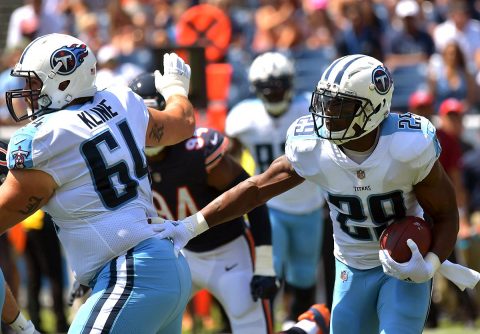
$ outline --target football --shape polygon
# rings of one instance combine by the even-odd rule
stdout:
[[[393,221],[383,232],[380,237],[380,248],[388,251],[393,260],[400,263],[406,262],[410,260],[412,254],[410,249],[407,244],[407,239],[412,239],[417,245],[421,254],[425,256],[430,249],[432,238],[432,233],[430,225],[426,221],[421,218],[413,216],[407,216]]]

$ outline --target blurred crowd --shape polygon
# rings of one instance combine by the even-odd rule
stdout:
[[[203,1],[171,0],[27,0],[13,11],[10,17],[0,63],[0,127],[14,124],[5,105],[4,92],[17,85],[9,74],[25,46],[35,37],[54,32],[72,34],[87,43],[97,56],[97,85],[100,89],[111,84],[126,84],[140,73],[152,71],[158,66],[157,49],[170,49],[180,46],[200,46],[206,49],[206,64],[229,64],[230,73],[228,88],[222,102],[227,112],[239,102],[252,95],[247,75],[250,64],[258,54],[268,51],[279,51],[293,59],[296,71],[295,88],[298,92],[311,92],[323,71],[332,60],[340,56],[359,53],[370,55],[384,62],[392,73],[395,83],[392,111],[416,113],[432,119],[439,129],[439,136],[443,149],[441,161],[455,186],[461,219],[461,226],[455,261],[464,263],[476,270],[480,269],[480,147],[477,142],[466,142],[463,137],[465,115],[480,114],[480,0],[207,0]],[[41,328],[39,293],[42,275],[49,278],[53,293],[58,332],[64,332],[67,326],[61,287],[65,285],[59,246],[48,250],[37,243],[48,237],[49,245],[57,243],[49,217],[40,216],[36,223],[26,222],[23,228],[27,232],[23,244],[18,234],[2,240],[2,247],[16,246],[13,250],[2,252],[2,265],[13,292],[18,294],[19,275],[7,261],[21,253],[26,257],[29,284],[27,309],[37,328]],[[474,326],[478,314],[480,292],[459,292],[438,278],[435,285],[434,304],[428,324],[434,328],[445,317]],[[205,69],[192,67],[193,73]],[[331,256],[331,251],[324,251],[324,256]]]

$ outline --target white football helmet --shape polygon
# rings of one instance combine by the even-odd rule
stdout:
[[[275,52],[266,52],[256,57],[252,63],[249,72],[249,81],[258,97],[261,99],[268,113],[274,116],[279,116],[287,110],[290,104],[293,94],[293,83],[294,67],[291,61],[281,53]]]
[[[56,33],[42,36],[31,42],[24,50],[19,61],[11,71],[11,76],[26,78],[25,87],[7,92],[6,97],[9,112],[17,122],[37,115],[59,110],[77,98],[93,96],[97,90],[95,85],[96,69],[96,57],[87,45],[75,37]],[[16,111],[11,101],[15,98],[25,98],[29,106],[27,111]],[[41,80],[41,87],[32,86],[32,79]]]
[[[312,95],[310,110],[313,116],[315,131],[318,136],[329,140],[338,145],[343,144],[353,139],[357,139],[376,129],[389,114],[394,86],[391,75],[388,70],[381,62],[374,58],[366,55],[357,54],[343,57],[336,60],[325,70]]]

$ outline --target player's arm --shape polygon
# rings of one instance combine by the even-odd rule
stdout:
[[[175,144],[192,136],[195,126],[195,120],[193,108],[188,98],[190,75],[190,66],[175,54],[164,54],[164,74],[162,75],[158,70],[154,72],[155,78],[155,86],[158,92],[165,98],[166,104],[165,110],[160,111],[153,108],[148,108],[149,114],[149,120],[146,135],[146,146],[165,146]]]
[[[436,254],[441,262],[447,259],[453,250],[455,245],[459,226],[459,219],[457,205],[454,188],[451,182],[439,161],[436,161],[427,177],[415,185],[414,189],[417,199],[424,210],[433,220],[433,237],[431,251]]]
[[[270,199],[302,183],[305,179],[296,173],[293,167],[284,155],[282,155],[274,161],[264,173],[250,177],[224,193],[210,203],[200,211],[207,222],[208,226],[212,227],[224,222],[238,217],[265,203]]]
[[[278,290],[279,284],[273,266],[273,259],[271,235],[271,226],[267,206],[263,204],[248,212],[249,228],[253,237],[255,246],[255,262],[253,276],[250,285],[252,298],[255,302],[259,299],[273,299]],[[208,174],[208,184],[221,191],[227,190],[235,186],[249,177],[248,173],[228,154],[225,154],[219,162]]]
[[[57,186],[53,178],[47,173],[39,170],[31,169],[13,169],[8,173],[6,178],[0,189],[0,234],[5,232],[9,228],[22,221],[38,210],[47,203],[54,193]]]
[[[229,154],[225,154],[216,166],[208,172],[208,178],[207,182],[209,185],[222,192],[229,190],[241,182],[249,178],[248,174],[239,163],[235,161],[233,157]],[[250,224],[250,228],[256,245],[271,245],[271,230],[268,209],[265,204],[262,204],[247,213]]]
[[[35,328],[31,320],[27,320],[21,311],[7,283],[5,281],[5,298],[3,306],[1,318],[4,323],[8,324],[15,333],[22,334],[34,334],[39,333]]]
[[[164,146],[173,145],[192,136],[195,126],[195,120],[193,112],[193,107],[187,98],[177,95],[171,97],[167,102],[165,110],[161,111],[149,107],[148,109],[150,116],[147,130],[146,143],[147,146]]]
[[[205,148],[207,177],[207,184],[221,192],[224,192],[232,188],[241,182],[249,178],[249,175],[230,153],[231,141],[216,131],[210,129],[202,133],[202,137],[207,144]],[[250,228],[256,245],[271,245],[271,227],[267,208],[265,204],[262,204],[247,213],[250,224]]]
[[[437,159],[434,164],[428,175],[413,187],[418,201],[425,211],[433,220],[433,230],[432,245],[430,251],[423,257],[415,243],[409,239],[407,244],[413,254],[408,262],[400,263],[393,260],[384,249],[379,251],[379,258],[385,273],[402,280],[407,279],[416,283],[421,283],[432,279],[435,273],[453,250],[457,238],[459,220],[457,206],[453,187],[442,166]]]
[[[179,224],[172,222],[152,225],[152,229],[159,234],[159,238],[172,238],[176,249],[182,249],[190,239],[212,227],[238,217],[265,203],[270,199],[302,183],[305,179],[298,175],[291,164],[284,155],[275,160],[264,173],[248,178],[224,193],[211,202],[204,208],[195,214],[186,218]]]

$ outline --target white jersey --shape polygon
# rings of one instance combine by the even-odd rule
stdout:
[[[274,117],[268,114],[260,99],[252,99],[241,102],[230,111],[227,117],[225,131],[227,136],[238,139],[251,154],[255,162],[256,174],[264,172],[276,158],[284,154],[286,133],[290,125],[296,119],[307,114],[310,101],[306,96],[300,95],[293,99],[288,111],[279,117]],[[267,203],[269,207],[292,214],[301,214],[311,212],[323,206],[324,201],[319,188],[314,183],[305,182],[300,185],[284,193],[273,198]]]
[[[378,255],[380,234],[394,217],[402,217],[408,215],[422,217],[423,211],[418,202],[413,190],[413,186],[423,180],[429,173],[441,150],[435,132],[434,126],[425,118],[410,114],[390,114],[381,125],[378,144],[370,156],[359,165],[348,158],[338,146],[327,140],[318,138],[313,130],[313,119],[309,116],[303,117],[294,122],[287,132],[286,156],[298,174],[320,186],[328,203],[334,231],[334,254],[341,262],[358,269],[369,269],[380,265]]]
[[[75,276],[82,284],[87,284],[103,265],[154,234],[147,224],[146,216],[156,215],[152,202],[152,198],[146,161],[143,151],[149,114],[141,98],[126,87],[114,87],[96,93],[92,102],[74,106],[42,116],[15,132],[10,141],[8,150],[9,168],[28,168],[41,170],[51,175],[58,185],[57,190],[44,208],[52,217],[57,227],[57,232]]]

